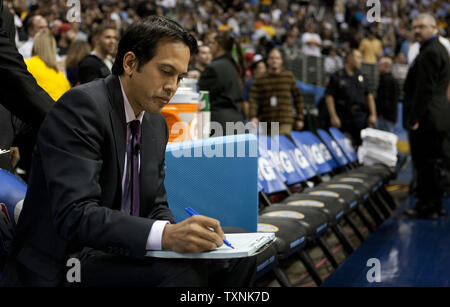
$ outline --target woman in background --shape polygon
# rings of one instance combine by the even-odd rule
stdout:
[[[91,48],[88,42],[79,40],[75,40],[70,46],[68,50],[67,55],[65,62],[66,66],[66,75],[72,87],[79,84],[78,67],[79,62],[87,55],[91,52]]]
[[[239,42],[232,35],[230,31],[220,31],[211,34],[205,43],[209,44],[213,58],[211,64],[205,68],[200,77],[198,84],[200,90],[207,90],[210,94],[211,122],[218,122],[222,127],[222,135],[218,130],[212,133],[213,136],[218,136],[236,133],[233,131],[226,131],[226,122],[244,122],[244,116],[242,111],[243,95],[243,82],[245,75],[245,71],[243,67],[243,57]],[[231,55],[234,46],[239,60],[239,66],[235,61]],[[212,123],[210,128],[215,129]]]
[[[35,36],[32,51],[32,58],[25,61],[28,70],[36,80],[39,86],[41,87],[56,101],[70,88],[70,84],[58,66],[56,58],[56,42],[52,34],[45,32],[40,32]]]

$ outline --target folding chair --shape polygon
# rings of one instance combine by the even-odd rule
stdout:
[[[337,262],[334,258],[328,245],[320,237],[327,229],[326,217],[321,213],[317,211],[313,212],[308,212],[308,215],[288,210],[268,211],[259,215],[258,222],[258,229],[262,231],[268,231],[268,229],[275,232],[277,239],[275,243],[278,251],[280,260],[286,259],[294,255],[302,262],[315,282],[320,285],[322,280],[313,263],[310,257],[304,250],[305,245],[314,245],[317,243],[326,254],[330,255],[331,261]],[[275,194],[286,189],[282,176],[273,164],[266,151],[259,153],[258,164],[258,177],[260,192],[260,203],[263,210],[270,202],[266,194]],[[291,284],[287,276],[282,269],[278,268],[274,271],[277,276],[277,280],[285,286],[290,286]]]

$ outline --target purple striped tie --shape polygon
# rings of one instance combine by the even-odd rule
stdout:
[[[131,172],[130,177],[131,183],[129,188],[132,190],[127,194],[130,195],[131,193],[131,214],[134,216],[139,216],[140,202],[140,196],[139,163],[140,147],[141,133],[140,120],[134,120],[130,123],[130,127],[132,138],[129,144],[130,150],[126,151],[132,154],[128,157],[128,161],[131,167],[129,168]]]

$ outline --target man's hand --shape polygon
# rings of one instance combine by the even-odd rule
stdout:
[[[14,168],[16,167],[20,159],[20,155],[19,148],[17,147],[10,147],[10,152],[11,156],[12,166]]]
[[[331,124],[332,126],[337,128],[341,128],[341,122],[338,116],[334,116],[330,118]]]
[[[415,123],[411,128],[411,130],[417,130],[419,127],[419,122]]]
[[[295,125],[295,130],[301,131],[304,127],[304,122],[301,120],[296,120]]]
[[[374,126],[375,125],[377,120],[377,116],[372,114],[370,115],[369,116],[367,120],[367,124],[370,126]]]
[[[223,244],[223,240],[225,236],[218,220],[200,215],[195,215],[179,223],[166,225],[162,237],[162,249],[183,253],[199,253],[215,249]]]

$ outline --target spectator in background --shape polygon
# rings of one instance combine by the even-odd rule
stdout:
[[[188,67],[188,77],[191,78],[199,79],[200,75],[211,62],[212,58],[211,50],[209,46],[209,45],[204,44],[200,45],[199,43],[198,53],[194,56],[194,63]]]
[[[321,55],[321,51],[322,41],[320,35],[315,32],[313,25],[310,24],[306,26],[306,31],[302,36],[301,40],[302,46],[302,52],[307,55],[316,56],[320,57]]]
[[[329,54],[325,56],[324,65],[325,72],[328,76],[342,69],[343,67],[343,62],[342,58],[338,55],[337,51],[334,47],[330,47],[329,50]]]
[[[391,132],[394,132],[394,129],[397,119],[399,92],[397,85],[397,83],[392,74],[392,59],[386,57],[380,59],[378,66],[379,74],[379,81],[376,99],[377,121],[375,128]]]
[[[226,123],[229,122],[235,123],[244,121],[244,116],[242,112],[243,94],[243,82],[245,74],[245,70],[243,66],[243,55],[238,40],[233,37],[231,31],[220,31],[213,34],[210,34],[208,40],[213,58],[212,62],[201,74],[198,84],[200,90],[206,90],[210,92],[211,121],[221,124],[223,135],[227,134],[226,127]],[[239,65],[237,65],[231,54],[234,46],[239,57]],[[214,131],[213,135],[220,136],[219,131]]]
[[[66,75],[72,87],[79,84],[78,67],[81,60],[91,52],[91,46],[87,42],[79,40],[75,40],[70,46],[67,52],[67,56],[65,60]]]
[[[249,102],[249,116],[251,121],[256,125],[260,122],[279,123],[279,133],[289,135],[293,128],[296,130],[302,130],[304,126],[303,118],[304,118],[303,110],[304,106],[302,97],[296,83],[296,79],[291,71],[283,71],[283,61],[281,51],[275,48],[269,52],[269,56],[267,60],[268,71],[255,79],[250,91]],[[295,112],[293,106],[293,105],[295,105]],[[268,125],[269,130],[271,125]]]
[[[243,5],[243,10],[240,11],[237,15],[238,20],[240,24],[241,24],[240,29],[242,35],[249,35],[252,33],[253,29],[253,24],[255,20],[255,15],[249,3],[245,2]]]
[[[395,55],[396,41],[395,36],[392,30],[388,30],[383,36],[382,41],[382,45],[384,49],[383,51],[383,55],[386,56],[393,58]]]
[[[67,54],[69,47],[74,40],[76,35],[75,31],[73,31],[72,25],[68,23],[64,23],[59,27],[58,31],[58,35],[59,39],[57,42],[58,54],[59,56],[63,56],[67,55]]]
[[[95,32],[92,35],[93,51],[82,59],[79,64],[78,76],[81,84],[89,82],[97,78],[103,78],[111,74],[111,70],[114,59],[113,58],[117,48],[118,36],[119,34],[114,24],[102,24],[96,28]]]
[[[70,84],[64,75],[62,71],[59,70],[56,58],[56,42],[52,34],[47,31],[39,32],[34,38],[32,53],[32,58],[25,61],[28,70],[36,80],[39,86],[43,88],[50,96],[53,100],[57,101],[66,91],[70,89]]]
[[[244,98],[243,111],[246,119],[248,119],[249,115],[249,97],[250,91],[254,81],[254,79],[266,73],[266,65],[262,56],[258,54],[253,57],[253,62],[250,66],[251,73],[251,77],[245,82],[244,89]]]
[[[409,51],[413,44],[414,44],[413,33],[412,31],[408,31],[406,38],[402,43],[400,49],[400,53],[404,55],[404,56],[407,60]]]
[[[296,38],[290,35],[288,35],[285,42],[282,46],[282,51],[285,59],[289,60],[293,60],[300,56],[300,49],[296,41]]]
[[[22,45],[19,49],[19,53],[23,56],[24,60],[30,59],[32,56],[32,50],[33,46],[34,38],[36,34],[42,31],[49,31],[47,20],[42,16],[40,15],[37,15],[30,17],[27,22],[27,30],[28,38],[27,42]]]
[[[360,41],[359,49],[362,55],[363,61],[363,62],[367,64],[376,64],[378,60],[383,54],[383,49],[381,41],[375,37],[374,30],[370,30],[368,33],[366,38],[362,39],[361,43]]]

